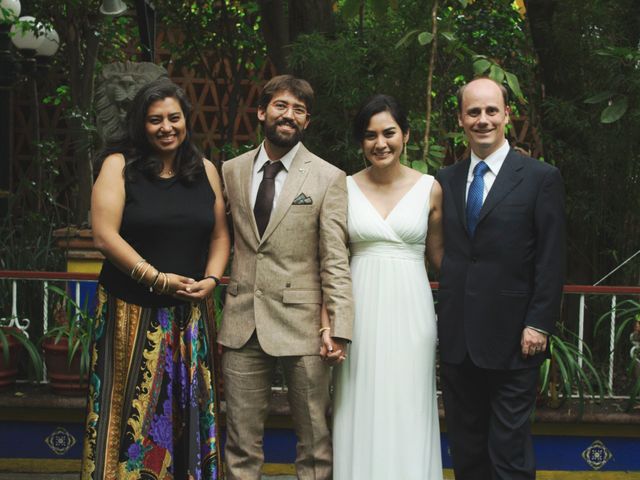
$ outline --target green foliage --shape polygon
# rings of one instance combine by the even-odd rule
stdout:
[[[522,102],[526,102],[520,87],[519,81],[516,75],[507,71],[495,62],[483,55],[473,55],[474,60],[473,65],[475,75],[478,76],[486,75],[490,78],[499,83],[506,83],[507,88]]]
[[[389,9],[398,9],[398,0],[343,0],[340,7],[341,13],[347,18],[353,18],[361,12],[371,12],[376,18],[385,19]]]
[[[638,22],[638,3],[632,0],[596,0],[588,2],[568,0],[557,3],[551,15],[543,9],[533,29],[541,61],[540,75],[544,89],[544,98],[540,95],[536,103],[541,106],[545,156],[559,167],[563,175],[567,196],[569,251],[569,283],[592,283],[605,275],[637,250],[640,236],[640,155],[640,136],[635,134],[640,128],[640,77],[638,43],[640,39],[640,26]],[[619,270],[609,281],[617,284],[638,284],[637,260]],[[535,2],[531,2],[528,14],[535,14]]]
[[[613,99],[601,113],[600,118],[601,123],[606,124],[612,123],[618,121],[626,112],[628,108],[628,98],[625,96],[620,96]]]
[[[95,121],[93,107],[94,79],[104,64],[129,59],[129,47],[132,40],[138,38],[134,17],[125,15],[116,18],[99,14],[100,0],[75,0],[71,2],[52,2],[45,0],[31,0],[29,4],[29,12],[45,25],[53,27],[60,36],[60,49],[52,59],[50,67],[54,74],[47,77],[58,80],[58,84],[40,82],[39,89],[45,86],[43,103],[58,106],[72,134],[71,151],[69,155],[74,161],[69,166],[74,180],[66,184],[65,199],[73,212],[73,221],[78,224],[86,222],[90,204],[91,187],[93,179],[91,165],[98,142],[95,132]]]
[[[357,20],[347,6],[362,2],[345,2],[339,5],[335,33],[330,37],[317,34],[302,36],[292,45],[289,60],[290,69],[311,82],[318,96],[305,139],[313,151],[351,174],[365,166],[361,153],[351,139],[351,121],[361,102],[375,93],[386,93],[395,96],[408,111],[411,134],[405,163],[423,171],[433,173],[452,157],[460,155],[465,145],[456,120],[457,103],[455,97],[458,86],[474,76],[474,60],[485,60],[483,72],[492,69],[494,75],[504,80],[517,98],[523,100],[533,81],[531,76],[533,59],[528,53],[522,19],[508,2],[487,0],[468,5],[458,2],[446,2],[439,12],[438,50],[431,94],[432,103],[431,124],[428,146],[424,143],[427,75],[432,41],[430,17],[424,13],[431,10],[432,2],[398,2],[397,8],[386,8],[383,19],[364,4],[364,16]],[[426,148],[428,156],[424,162],[422,153]]]
[[[48,286],[49,291],[59,298],[54,314],[56,324],[46,332],[42,339],[51,338],[57,344],[63,338],[67,340],[69,348],[68,353],[68,364],[70,365],[77,354],[80,359],[80,371],[81,377],[90,371],[91,350],[97,319],[89,310],[89,306],[87,300],[81,307],[72,299],[67,292],[53,285]]]
[[[549,343],[550,358],[546,359],[540,367],[540,384],[539,391],[541,396],[546,399],[550,407],[557,408],[561,406],[575,394],[577,394],[579,416],[583,414],[587,396],[593,399],[597,394],[602,401],[604,397],[604,389],[602,377],[594,365],[592,352],[583,341],[581,353],[578,345],[581,340],[573,333],[560,324],[558,324],[559,334],[550,336]]]
[[[12,328],[2,325],[2,321],[0,321],[0,350],[5,366],[9,363],[10,354],[9,347],[9,338],[15,339],[22,347],[26,351],[29,362],[29,373],[34,380],[38,380],[42,377],[43,371],[43,361],[37,346],[23,332],[16,328]]]
[[[629,350],[628,362],[626,372],[629,379],[627,389],[630,398],[626,406],[626,410],[629,411],[636,405],[640,396],[640,302],[631,298],[619,303],[615,308],[604,314],[597,320],[593,336],[597,336],[598,331],[603,327],[604,323],[610,319],[612,315],[615,315],[617,320],[614,341],[615,348]]]

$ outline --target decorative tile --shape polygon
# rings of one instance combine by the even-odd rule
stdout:
[[[613,456],[611,452],[600,440],[596,440],[586,449],[582,452],[582,456],[586,463],[594,470],[598,470],[604,466]]]
[[[57,427],[45,440],[45,443],[50,447],[52,451],[58,455],[63,455],[66,453],[75,445],[76,441],[75,437],[72,435],[65,429],[61,427]]]

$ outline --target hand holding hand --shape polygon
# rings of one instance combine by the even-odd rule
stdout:
[[[329,332],[327,331],[323,333],[323,340],[320,354],[323,359],[332,366],[337,365],[346,359],[346,340],[329,336]],[[325,334],[329,337],[325,340]]]
[[[204,300],[208,296],[210,295],[217,285],[215,280],[209,277],[208,277],[198,281],[194,281],[183,289],[176,291],[176,294],[179,294],[181,298],[196,302]]]
[[[525,327],[522,332],[521,341],[522,354],[523,358],[531,357],[545,351],[547,346],[547,335],[529,327]]]
[[[186,292],[187,288],[194,284],[195,280],[191,278],[172,273],[167,273],[168,286],[166,290],[166,294],[184,300],[190,300],[190,298],[183,295],[183,292]]]

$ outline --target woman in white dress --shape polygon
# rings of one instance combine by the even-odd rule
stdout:
[[[435,374],[436,320],[432,295],[425,265],[425,251],[430,263],[438,270],[443,254],[441,223],[442,193],[440,185],[432,176],[422,174],[401,164],[400,157],[409,136],[408,120],[402,109],[392,97],[377,94],[363,105],[354,120],[354,133],[370,166],[347,179],[349,202],[348,222],[355,315],[353,340],[335,372],[334,426],[333,433],[334,457],[334,480],[442,480],[442,468]],[[330,346],[330,332],[323,323],[323,355]]]

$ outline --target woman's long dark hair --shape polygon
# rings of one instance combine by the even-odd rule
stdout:
[[[102,164],[107,156],[116,153],[122,153],[126,160],[124,172],[126,180],[133,180],[141,173],[151,178],[158,177],[163,167],[162,161],[155,155],[154,150],[148,142],[145,127],[148,109],[152,103],[167,98],[174,98],[179,102],[185,118],[186,132],[185,139],[176,152],[175,172],[178,179],[189,184],[204,173],[203,155],[191,140],[192,135],[190,122],[192,109],[184,91],[169,79],[163,77],[147,84],[140,89],[133,99],[126,116],[126,131],[123,136],[108,143],[104,149],[97,155],[94,167],[95,177],[99,174]]]

